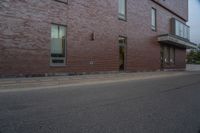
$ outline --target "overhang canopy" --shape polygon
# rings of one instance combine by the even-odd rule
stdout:
[[[197,44],[193,43],[186,39],[184,39],[175,35],[169,34],[166,34],[158,36],[158,42],[172,45],[184,48],[191,49],[195,49],[197,48]]]

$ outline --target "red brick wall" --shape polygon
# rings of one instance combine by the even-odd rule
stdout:
[[[186,20],[188,20],[188,0],[152,0],[157,2],[159,3],[168,9],[175,13],[181,17]]]
[[[170,18],[176,16],[156,4],[150,0],[128,0],[127,15],[127,22],[118,20],[118,5],[117,0],[70,0],[68,5],[50,0],[23,0],[17,1],[5,0],[0,2],[0,71],[0,75],[38,74],[47,73],[53,73],[84,72],[107,71],[118,71],[118,61],[119,57],[118,44],[118,35],[126,36],[128,41],[127,48],[127,57],[126,70],[131,71],[156,70],[160,69],[160,44],[157,43],[156,36],[170,32]],[[67,25],[67,63],[65,67],[50,67],[50,39],[51,23]],[[158,31],[156,32],[151,31],[151,18],[150,13],[152,6],[156,8],[158,13]],[[95,33],[95,40],[91,42],[90,37],[93,32]],[[181,49],[180,57],[183,61],[182,54],[186,51]],[[90,65],[90,61],[94,61],[94,65]],[[180,66],[185,66],[181,62]]]
[[[176,60],[176,68],[185,68],[186,66],[186,59],[185,61],[186,57],[186,53],[184,49],[176,49],[176,56],[175,54]]]

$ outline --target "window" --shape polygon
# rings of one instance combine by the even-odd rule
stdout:
[[[125,48],[126,50],[127,38],[126,37],[120,36],[119,37],[119,70],[123,70],[121,71],[125,70],[125,64],[126,62],[125,63],[126,57],[126,52]]]
[[[151,11],[151,29],[154,31],[156,31],[156,9],[152,8]]]
[[[175,64],[175,48],[174,47],[170,47],[170,64]]]
[[[126,20],[126,0],[118,0],[118,15],[119,19]]]
[[[122,46],[126,45],[126,37],[120,36],[119,37],[119,45]]]
[[[51,29],[51,65],[56,66],[65,65],[66,55],[66,28],[65,26],[55,25],[57,24],[52,24]]]
[[[189,32],[190,29],[189,26],[188,26],[183,23],[179,21],[174,18],[172,18],[172,26],[173,30],[172,28],[172,33],[176,35],[177,36],[181,37],[185,39],[188,39],[188,41],[190,37]]]
[[[164,49],[164,60],[165,64],[169,64],[170,62],[170,47],[165,46]]]
[[[175,47],[170,46],[172,47],[168,46],[164,46],[164,63],[170,65],[175,64]]]

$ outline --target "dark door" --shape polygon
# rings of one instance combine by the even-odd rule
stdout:
[[[161,62],[161,69],[165,68],[164,67],[164,46],[161,45],[161,49],[160,54],[161,58],[160,56]]]
[[[125,67],[125,50],[124,46],[119,46],[119,69],[123,71]]]
[[[125,64],[126,60],[125,62],[126,58],[126,38],[124,37],[119,37],[119,69],[120,71],[124,71],[125,69]]]

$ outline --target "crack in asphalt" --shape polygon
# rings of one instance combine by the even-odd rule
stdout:
[[[191,86],[200,84],[200,81],[198,81],[188,84],[180,86],[173,88],[161,91],[161,93],[165,93],[178,90],[183,89],[187,87],[190,87]]]
[[[200,81],[197,81],[189,84],[188,84],[180,86],[166,90],[161,91],[153,93],[154,94],[148,95],[149,94],[141,95],[136,97],[122,98],[124,99],[120,98],[117,98],[118,100],[115,99],[115,101],[112,99],[107,100],[106,103],[102,104],[98,104],[98,106],[95,101],[95,103],[91,102],[93,103],[90,103],[83,108],[88,108],[96,106],[97,107],[107,106],[118,103],[124,103],[128,101],[133,101],[141,99],[150,97],[155,96],[159,94],[167,93],[170,92],[182,89],[185,89],[183,88],[188,89],[185,87],[189,87],[191,86],[200,84]]]

